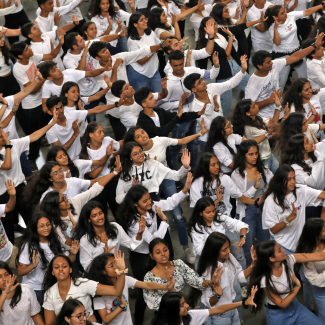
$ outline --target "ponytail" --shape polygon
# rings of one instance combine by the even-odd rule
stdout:
[[[88,144],[92,143],[91,142],[90,133],[94,133],[100,125],[99,123],[95,122],[90,122],[87,126],[82,142],[81,149],[79,157],[81,159],[90,160],[90,157],[87,150]]]

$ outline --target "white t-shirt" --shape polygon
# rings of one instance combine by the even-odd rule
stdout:
[[[116,141],[110,137],[108,136],[104,138],[102,144],[100,148],[96,150],[92,150],[91,148],[87,147],[87,151],[89,156],[91,160],[99,160],[106,155],[106,148],[113,140],[113,147],[115,151],[120,149],[120,145],[118,141]],[[108,165],[112,156],[110,156],[107,162],[98,176],[98,177],[106,175],[110,173],[110,170],[108,169]],[[93,166],[92,170],[96,169],[98,167],[94,166]]]
[[[150,155],[150,159],[154,159],[160,162],[165,166],[167,167],[166,152],[168,146],[174,146],[178,144],[178,139],[175,139],[167,137],[161,137],[157,136],[151,139],[153,141],[153,145],[151,149],[146,151],[145,152],[146,155]]]
[[[233,161],[234,157],[229,150],[222,142],[217,142],[219,143],[215,144],[213,148],[214,152],[218,159],[220,164],[221,171],[225,173],[229,173],[233,170],[232,169],[228,167]],[[237,134],[232,134],[228,136],[228,144],[234,151],[234,153],[237,153],[237,150],[236,145],[239,145],[242,141],[242,136],[241,136]]]
[[[23,8],[23,7],[20,0],[17,0],[18,4],[18,6],[15,11],[12,12],[12,14],[20,12]],[[9,1],[10,0],[4,0],[4,5],[6,5]],[[13,3],[10,4],[13,5]]]
[[[25,137],[13,140],[10,140],[10,144],[12,144],[11,152],[12,168],[8,170],[4,170],[0,168],[0,195],[4,194],[7,190],[5,186],[5,181],[9,179],[13,181],[16,187],[25,181],[25,177],[22,171],[20,159],[21,153],[29,149],[30,140],[29,135]],[[5,146],[0,150],[0,154],[5,157]],[[0,160],[0,167],[4,161]]]
[[[123,311],[112,320],[109,324],[112,325],[133,325],[130,308],[129,295],[129,288],[134,289],[135,284],[138,280],[134,278],[129,276],[125,276],[125,283],[124,288],[122,294],[125,300],[128,304],[126,311]],[[119,297],[109,296],[102,296],[94,298],[94,309],[97,310],[106,309],[107,313],[111,313],[116,307],[114,305],[115,300],[119,300]]]
[[[50,144],[55,143],[53,142],[59,141],[61,145],[65,144],[72,136],[74,132],[72,128],[72,125],[75,120],[78,120],[78,124],[82,122],[86,119],[88,113],[87,110],[78,110],[67,113],[65,113],[66,121],[66,126],[62,126],[55,124],[46,134],[47,139]],[[81,142],[80,138],[81,134],[79,134],[76,138],[71,146],[67,151],[71,159],[72,160],[76,160],[80,154],[81,148]],[[52,119],[51,121],[48,123],[51,123]]]
[[[132,105],[128,106],[123,105],[119,107],[120,116],[120,120],[122,124],[127,128],[125,129],[129,130],[130,127],[135,126],[136,126],[138,118],[140,113],[143,109],[141,106],[134,101],[134,103]]]
[[[8,137],[9,140],[18,139],[19,137],[16,129],[15,120],[15,116],[13,116],[10,121],[7,127],[3,128],[4,132],[10,132],[9,136]],[[7,100],[8,104],[5,111],[3,116],[1,120],[1,122],[9,115],[14,107],[14,98],[13,96],[9,96],[4,98]],[[0,109],[2,108],[2,104],[0,102]]]
[[[0,220],[0,260],[6,262],[11,256],[13,248],[13,244],[8,240],[5,230],[1,221],[1,218]],[[5,211],[5,204],[0,204],[0,214],[3,219],[6,216]]]
[[[188,313],[191,316],[190,325],[200,325],[206,322],[209,318],[209,310],[207,309],[197,310],[199,309],[195,309],[193,310],[189,310]]]
[[[85,174],[91,171],[92,161],[90,160],[78,159],[73,161],[74,165],[78,168],[79,172],[79,177],[77,178],[84,179]],[[65,172],[64,171],[65,178],[66,176],[66,175],[69,170]]]
[[[11,324],[20,325],[35,325],[34,320],[33,322],[32,317],[41,312],[41,307],[37,300],[36,294],[33,289],[27,284],[20,284],[22,292],[20,302],[13,308],[11,308],[10,305],[11,300],[5,300],[0,314],[0,324],[7,324],[13,325]]]
[[[83,180],[79,178],[71,177],[66,179],[67,186],[66,190],[62,193],[69,199],[71,199],[82,192],[86,191],[90,186],[90,180]],[[41,202],[48,192],[54,191],[53,190],[50,186],[43,194],[40,200]]]
[[[8,75],[11,71],[11,62],[12,62],[9,58],[9,64],[6,64],[6,62],[2,52],[0,52],[0,67],[1,67],[0,71],[0,75],[1,77],[4,76]]]
[[[85,78],[85,71],[83,71],[72,69],[68,69],[63,71],[62,70],[63,76],[63,80],[62,85],[59,86],[54,84],[52,80],[46,80],[43,85],[42,92],[42,98],[48,98],[56,94],[59,98],[60,96],[62,87],[65,83],[69,81],[76,82],[76,83],[80,80],[84,78]]]
[[[273,64],[272,69],[266,77],[260,77],[253,73],[250,78],[245,89],[245,98],[250,99],[255,102],[260,102],[265,100],[269,98],[273,92],[279,89],[279,74],[282,69],[286,66],[286,58],[279,58],[281,59],[272,60]],[[267,118],[273,117],[275,108],[274,103],[262,107],[259,111],[259,116]]]
[[[155,126],[159,127],[161,126],[160,124],[160,120],[158,115],[155,111],[154,113],[154,117],[150,116],[150,117],[153,121],[155,125]]]
[[[270,233],[280,245],[291,251],[295,251],[300,236],[305,223],[305,206],[317,206],[323,201],[317,197],[322,192],[301,184],[296,190],[297,200],[291,191],[285,198],[287,205],[290,208],[282,211],[282,208],[274,202],[274,195],[272,194],[267,197],[264,204],[262,215],[262,223],[263,229],[269,229]],[[292,207],[291,203],[293,203],[297,209],[297,217],[292,222],[291,226],[286,227],[274,235],[270,229],[282,221],[292,213]]]
[[[134,40],[129,37],[127,43],[128,51],[135,51],[140,49],[145,46],[151,46],[160,44],[160,40],[157,36],[153,31],[148,35],[144,34],[140,39],[141,40]],[[137,62],[135,62],[131,64],[132,68],[140,74],[141,74],[149,78],[152,78],[157,71],[158,69],[159,62],[158,58],[157,53],[155,53],[150,60],[145,63],[146,64],[141,65]]]
[[[167,24],[169,24],[171,28],[172,29],[167,30],[162,28],[156,28],[154,32],[155,32],[158,38],[160,39],[160,35],[164,32],[167,32],[172,35],[175,35],[175,29],[173,25],[172,24],[172,20],[171,18],[167,18]]]
[[[319,130],[319,124],[309,124],[306,132],[303,133],[308,137],[308,139],[314,143],[315,142],[313,138],[312,137],[312,132],[315,136]],[[322,151],[321,153],[323,154]]]
[[[284,292],[289,292],[289,286],[287,275],[285,271],[285,267],[283,263],[282,264],[282,273],[280,277],[277,277],[273,275],[271,277],[272,281],[271,285],[275,286],[274,287],[279,293]],[[294,272],[294,265],[296,262],[294,255],[288,255],[287,258],[287,262],[289,270],[291,277]],[[261,278],[260,287],[262,288],[266,288],[266,280],[265,276]],[[279,296],[283,299],[288,296],[289,293],[286,293]],[[275,305],[271,300],[267,298],[267,303],[273,305]]]
[[[22,91],[25,87],[23,86],[29,82],[35,81],[37,68],[36,66],[41,62],[43,58],[43,54],[37,54],[33,53],[35,54],[29,59],[29,63],[27,65],[23,65],[17,61],[13,68],[13,74],[20,86]],[[34,108],[42,104],[42,93],[40,88],[36,93],[32,93],[24,98],[23,98],[21,103],[23,108],[28,109]]]
[[[287,18],[284,24],[279,24],[278,28],[278,32],[282,43],[278,47],[273,41],[273,52],[291,52],[298,48],[299,48],[299,42],[297,34],[297,29],[296,20],[304,17],[304,11],[294,11],[287,14]],[[274,36],[274,23],[269,27],[269,31],[272,41]]]

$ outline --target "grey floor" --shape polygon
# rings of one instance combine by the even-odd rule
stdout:
[[[168,213],[171,235],[175,253],[175,258],[179,258],[185,260],[182,247],[180,246],[175,225],[172,220],[170,213]],[[244,310],[243,315],[244,324],[249,325],[262,325],[266,324],[265,313],[264,311],[260,313],[255,317],[250,314],[248,310]],[[22,3],[27,14],[32,21],[36,18],[36,14],[37,4],[36,0],[22,0]],[[97,121],[104,126],[105,134],[108,135],[113,136],[112,129],[107,118],[105,118],[103,113],[97,116]],[[187,43],[195,49],[195,43],[192,30],[191,30],[189,22],[187,18],[185,35],[190,37]],[[40,155],[37,162],[39,169],[44,163],[49,147],[42,147],[40,151]],[[185,218],[189,218],[191,214],[191,209],[186,201],[181,203]],[[236,104],[239,99],[239,89],[235,89],[233,92],[233,100],[230,115],[231,115]],[[153,312],[148,309],[146,310],[144,325],[149,324],[153,316]],[[84,16],[87,14],[90,2],[83,1],[80,6],[82,12]],[[132,311],[134,309],[135,298],[130,298],[130,305]],[[184,294],[187,298],[189,293],[189,288],[185,287]],[[17,127],[21,136],[23,135],[21,129],[18,124]],[[4,22],[3,18],[0,18],[0,24],[1,26]],[[128,251],[125,251],[126,255],[126,261],[128,261]],[[17,244],[19,243],[19,239],[17,237]],[[251,71],[255,70],[251,66]],[[301,301],[301,295],[299,297]]]

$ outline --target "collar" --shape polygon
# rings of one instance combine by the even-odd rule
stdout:
[[[319,60],[313,59],[311,61],[320,65],[321,65],[325,58],[323,55],[322,59]]]

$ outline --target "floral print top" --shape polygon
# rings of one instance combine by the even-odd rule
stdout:
[[[182,291],[186,283],[195,288],[201,290],[206,290],[202,285],[203,281],[206,280],[205,277],[200,277],[195,271],[185,264],[182,260],[178,259],[173,261],[174,267],[175,265],[173,276],[175,280],[175,284],[174,291],[178,292]],[[151,309],[158,310],[162,296],[168,291],[166,290],[147,290],[143,290],[144,299],[147,305]],[[153,273],[149,272],[144,276],[144,282],[152,282],[166,285],[167,281],[164,278],[156,277]]]

